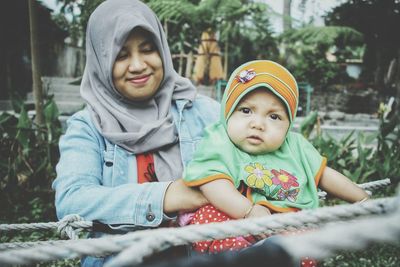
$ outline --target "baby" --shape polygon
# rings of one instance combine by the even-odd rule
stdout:
[[[319,204],[317,192],[317,186],[334,196],[349,202],[355,202],[367,199],[368,194],[342,174],[326,166],[327,161],[301,134],[290,131],[297,112],[299,95],[296,81],[289,71],[277,63],[266,60],[257,60],[243,64],[234,71],[229,80],[222,100],[220,121],[206,128],[205,136],[199,145],[194,157],[185,170],[184,179],[186,185],[199,188],[211,204],[201,208],[191,218],[191,224],[198,224],[225,221],[231,219],[235,219],[264,216],[279,212],[286,212],[317,208]],[[257,240],[250,236],[194,243],[194,250],[201,252],[217,252],[225,250],[234,250],[249,246]]]

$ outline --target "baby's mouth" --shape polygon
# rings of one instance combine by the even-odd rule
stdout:
[[[263,142],[263,139],[260,137],[256,135],[251,135],[246,138],[247,139],[249,143],[254,144],[259,144]]]

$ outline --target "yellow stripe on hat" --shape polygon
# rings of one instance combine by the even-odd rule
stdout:
[[[247,82],[243,83],[235,79],[235,80],[230,81],[227,96],[225,111],[225,117],[229,114],[235,102],[242,93],[247,89],[251,87],[256,87],[259,85],[267,84],[286,102],[290,109],[289,111],[292,120],[294,119],[296,112],[298,100],[298,91],[297,84],[293,76],[282,66],[274,62],[265,60],[260,60],[249,63],[251,64],[246,64],[239,69],[235,71],[235,74],[239,74],[242,70],[252,70],[256,73],[255,77]]]

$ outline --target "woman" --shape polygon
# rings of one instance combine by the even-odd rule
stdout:
[[[96,220],[116,231],[125,231],[158,226],[174,217],[176,212],[194,210],[208,202],[199,191],[186,187],[181,179],[184,166],[191,160],[197,142],[201,139],[204,127],[219,118],[219,104],[203,96],[196,96],[196,90],[190,81],[180,76],[174,71],[170,52],[162,27],[156,16],[145,4],[135,0],[113,0],[102,3],[92,14],[89,20],[87,31],[86,48],[87,61],[81,86],[81,94],[88,105],[85,109],[76,113],[69,119],[67,131],[60,141],[60,160],[57,166],[57,177],[53,184],[56,194],[56,204],[57,214],[60,219],[69,214],[78,214],[90,221]],[[101,264],[103,259],[87,257],[83,263],[86,267]],[[102,233],[92,233],[97,237]]]

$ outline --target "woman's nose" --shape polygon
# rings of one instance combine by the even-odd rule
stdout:
[[[142,57],[138,55],[139,56],[132,56],[131,61],[130,59],[128,70],[131,72],[139,72],[139,73],[144,71],[145,70],[147,66],[145,62]]]

